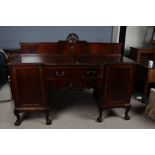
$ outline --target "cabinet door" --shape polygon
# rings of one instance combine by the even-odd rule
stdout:
[[[129,65],[125,64],[127,65],[110,65],[105,67],[105,77],[103,89],[104,89],[104,99],[103,104],[107,107],[113,107],[122,106],[126,104],[129,104],[132,91],[133,86],[134,72],[134,67],[133,65]]]
[[[16,107],[40,107],[45,106],[47,102],[46,99],[46,92],[44,82],[43,74],[43,70],[41,66],[16,66],[11,69],[11,82],[13,98],[14,98]]]

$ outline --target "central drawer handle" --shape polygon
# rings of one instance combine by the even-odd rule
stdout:
[[[85,73],[87,73],[87,75],[96,75],[96,71],[94,70],[89,70]]]
[[[65,75],[65,72],[63,71],[60,72],[56,71],[56,76],[61,77]]]

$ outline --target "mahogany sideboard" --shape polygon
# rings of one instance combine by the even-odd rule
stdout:
[[[46,123],[47,125],[51,124],[51,119],[49,118],[49,114],[50,110],[48,100],[48,94],[50,90],[73,87],[74,88],[82,88],[89,87],[94,89],[93,97],[96,101],[99,113],[97,120],[98,122],[102,122],[102,114],[104,109],[111,108],[125,108],[125,119],[128,120],[129,118],[128,112],[131,109],[130,100],[133,89],[134,78],[135,72],[135,62],[128,58],[121,56],[122,44],[112,43],[88,43],[84,41],[80,41],[72,43],[65,41],[60,41],[56,43],[21,43],[20,46],[21,46],[20,51],[18,54],[13,55],[8,64],[10,73],[10,81],[13,99],[15,104],[14,113],[17,118],[15,125],[20,125],[21,121],[20,112],[39,111],[44,111],[46,118]]]

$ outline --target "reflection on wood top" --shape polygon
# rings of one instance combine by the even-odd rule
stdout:
[[[36,65],[34,64],[49,65],[96,65],[113,64],[132,64],[136,63],[132,60],[126,57],[122,56],[118,54],[104,55],[75,55],[57,54],[48,55],[42,54],[18,54],[15,59],[8,63],[9,66],[14,65],[27,65],[31,64]]]

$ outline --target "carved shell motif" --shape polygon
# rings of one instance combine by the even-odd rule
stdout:
[[[79,39],[79,38],[77,34],[71,33],[67,36],[66,40],[70,43],[74,43],[80,40]]]

